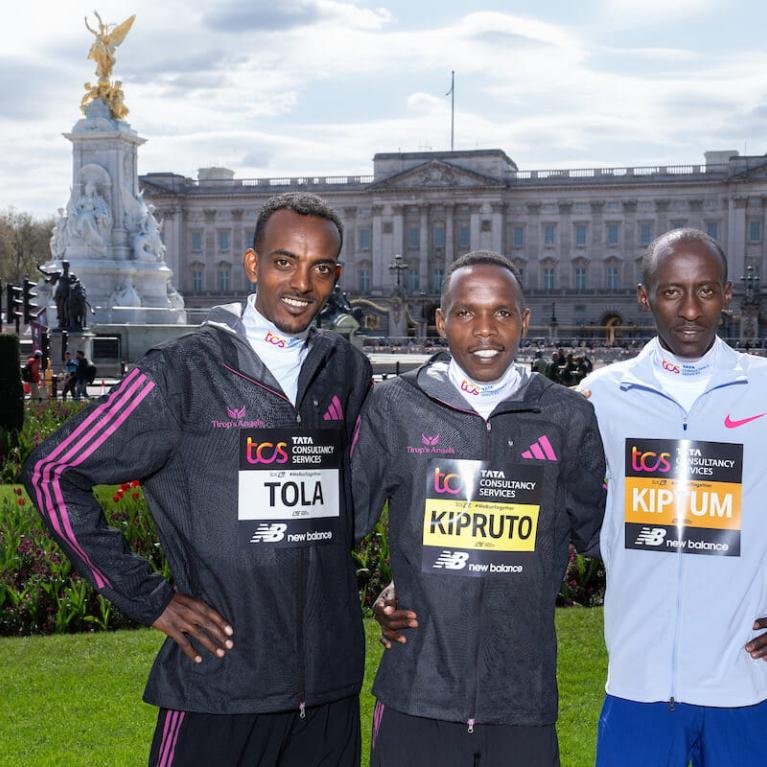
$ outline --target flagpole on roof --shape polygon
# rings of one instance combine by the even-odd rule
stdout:
[[[451,131],[450,152],[454,151],[454,122],[455,100],[455,74],[454,70],[451,70],[451,88],[445,95],[451,95]]]

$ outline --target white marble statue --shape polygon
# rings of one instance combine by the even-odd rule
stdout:
[[[144,260],[153,258],[159,261],[164,261],[166,249],[161,237],[161,225],[154,216],[154,206],[149,205],[145,215],[139,224],[139,228],[133,239],[134,256],[135,260]]]
[[[99,193],[95,182],[91,180],[86,180],[84,192],[74,203],[69,210],[67,226],[66,230],[71,243],[83,243],[89,246],[95,251],[102,254],[106,254],[110,245],[110,238],[112,227],[112,217],[110,209],[106,201]]]

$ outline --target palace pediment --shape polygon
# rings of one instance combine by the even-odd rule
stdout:
[[[375,181],[371,184],[371,189],[432,189],[503,186],[503,182],[498,179],[469,170],[441,160],[432,160],[422,164],[379,180]]]

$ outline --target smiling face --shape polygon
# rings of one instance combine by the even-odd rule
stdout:
[[[521,339],[527,331],[530,310],[524,309],[521,290],[512,272],[501,266],[490,264],[475,264],[458,269],[449,276],[449,283],[441,306],[436,313],[436,324],[440,335],[447,340],[452,355],[465,373],[476,381],[487,382],[501,378],[514,359]]]
[[[720,322],[722,310],[728,308],[732,295],[732,284],[724,281],[724,271],[721,258],[708,242],[697,240],[680,240],[665,244],[661,243],[655,255],[654,267],[647,283],[638,286],[638,302],[645,309],[651,311],[655,320],[661,344],[668,350],[680,357],[695,358],[703,356],[713,343]]]
[[[283,332],[290,334],[302,333],[309,326],[328,298],[341,272],[337,259],[340,243],[340,236],[333,222],[318,216],[302,215],[286,208],[275,211],[268,220],[257,252],[252,249],[246,251],[243,261],[248,280],[257,285],[256,309]]]

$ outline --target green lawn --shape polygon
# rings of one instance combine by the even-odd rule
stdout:
[[[162,636],[150,630],[107,633],[0,639],[0,767],[139,767],[145,765],[157,710],[140,702],[144,681]],[[560,647],[560,741],[563,767],[588,767],[592,766],[596,725],[606,671],[606,660],[602,637],[602,610],[571,609],[558,611],[557,617]],[[363,765],[367,764],[372,703],[370,687],[381,649],[377,641],[377,626],[371,621],[366,621],[368,644],[367,674],[362,699],[363,733]]]

